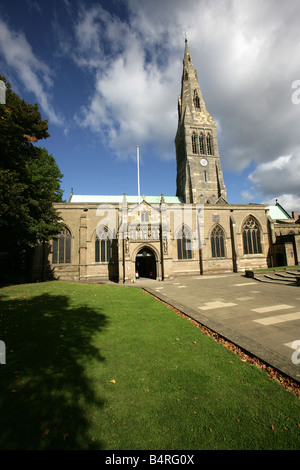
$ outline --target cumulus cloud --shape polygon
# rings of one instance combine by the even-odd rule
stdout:
[[[160,1],[128,0],[129,16],[125,21],[107,12],[101,7],[83,8],[76,22],[76,37],[81,39],[77,61],[82,66],[94,67],[95,87],[88,106],[82,112],[80,122],[98,130],[105,128],[111,146],[118,149],[118,142],[123,145],[123,154],[133,140],[150,145],[155,140],[162,157],[171,154],[175,155],[173,142],[176,130],[177,96],[180,92],[181,62],[184,48],[183,33],[186,29],[194,64],[198,70],[199,81],[209,110],[217,122],[219,130],[219,144],[224,168],[233,171],[243,170],[253,161],[257,163],[272,161],[277,155],[291,153],[300,143],[300,135],[298,131],[299,111],[291,102],[291,86],[298,73],[294,47],[298,43],[294,39],[299,36],[298,24],[294,19],[300,11],[298,1],[291,0],[285,4],[274,4],[274,0],[258,1],[228,0],[221,2],[202,2],[171,0]],[[164,152],[169,144],[171,150]]]
[[[76,115],[77,122],[102,134],[108,144],[120,158],[130,155],[137,144],[149,147],[155,144],[159,149],[163,158],[174,158],[173,142],[177,119],[177,106],[174,98],[177,94],[176,90],[181,72],[179,62],[170,64],[166,56],[163,62],[156,48],[133,28],[107,13],[99,6],[82,14],[76,26],[76,37],[81,37],[85,30],[90,31],[80,46],[85,52],[85,56],[76,58],[78,65],[95,69],[95,88],[87,106],[82,108],[80,113]],[[110,49],[110,54],[100,54],[104,48]],[[178,82],[174,82],[174,71],[176,71]],[[88,47],[91,43],[95,44],[93,48]],[[96,59],[94,51],[98,51]]]
[[[298,0],[281,3],[276,0],[227,0],[212,2],[201,0],[151,0],[130,0],[113,2],[109,11],[98,3],[63,1],[66,17],[62,23],[60,14],[56,16],[55,31],[61,46],[61,56],[70,59],[87,74],[93,83],[88,101],[76,114],[76,123],[97,133],[118,157],[135,156],[136,144],[150,151],[155,157],[175,159],[174,139],[177,126],[177,98],[180,92],[185,29],[194,64],[197,70],[201,89],[208,109],[217,123],[219,147],[223,169],[229,172],[240,172],[254,168],[250,176],[251,189],[241,195],[243,200],[257,200],[258,193],[262,201],[282,196],[289,203],[297,205],[300,195],[296,177],[300,169],[300,137],[299,128],[300,106],[292,103],[293,83],[300,78],[298,55],[300,5]],[[35,95],[53,121],[59,122],[60,118],[51,105],[50,91],[53,78],[47,64],[37,59],[23,34],[11,31],[5,23],[0,22],[0,43],[3,57]]]
[[[168,88],[167,81],[157,69],[152,67],[151,70],[144,67],[144,59],[142,50],[135,43],[127,50],[126,55],[118,58],[104,74],[97,74],[96,89],[87,108],[83,109],[81,114],[82,124],[104,133],[109,144],[119,156],[125,156],[135,144],[146,145],[152,142],[161,146],[161,151],[165,147],[165,152],[170,151],[170,143],[168,138],[172,136],[172,131],[176,122],[176,111],[170,111],[170,104],[174,97]]]
[[[288,155],[286,156],[281,156],[271,162],[259,164],[255,170],[249,175],[249,179],[254,183],[256,187],[268,195],[274,194],[274,190],[280,194],[289,190],[293,192],[299,192],[300,197],[299,173],[300,175],[300,160],[299,155]]]
[[[22,32],[12,31],[6,23],[0,20],[0,51],[10,70],[17,75],[26,89],[34,94],[42,109],[50,120],[56,124],[62,124],[63,120],[61,116],[54,110],[50,99],[48,90],[53,84],[50,70],[48,65],[35,56],[30,45]]]
[[[299,212],[300,214],[300,197],[298,197],[292,194],[281,194],[280,196],[275,199],[273,198],[269,198],[262,201],[264,204],[273,205],[277,202],[292,216],[292,212]]]
[[[255,188],[261,195],[265,201],[268,201],[278,199],[281,204],[288,210],[292,211],[300,209],[300,186],[299,182],[300,168],[300,152],[291,155],[281,156],[274,160],[266,163],[259,164],[255,170],[249,175],[249,179]]]

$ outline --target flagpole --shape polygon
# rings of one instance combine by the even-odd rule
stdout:
[[[140,202],[140,183],[139,166],[139,145],[137,145],[137,167],[138,183],[138,205]]]

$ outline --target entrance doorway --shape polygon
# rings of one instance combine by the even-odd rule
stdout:
[[[138,273],[138,277],[156,279],[156,261],[154,252],[149,248],[145,247],[139,251],[136,257],[135,267],[136,269],[136,273]]]

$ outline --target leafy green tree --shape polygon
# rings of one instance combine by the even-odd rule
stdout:
[[[63,176],[60,171],[53,156],[44,148],[37,146],[38,141],[49,137],[47,120],[42,119],[37,104],[27,103],[11,90],[10,84],[0,74],[0,79],[6,83],[6,104],[0,104],[0,232],[1,254],[6,253],[9,260],[10,271],[20,272],[22,267],[27,270],[31,252],[37,242],[44,242],[52,238],[61,230],[59,216],[53,207],[53,203],[62,201],[61,180]]]

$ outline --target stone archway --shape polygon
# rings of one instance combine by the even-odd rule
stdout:
[[[145,278],[156,279],[157,277],[156,257],[154,251],[148,247],[144,247],[136,254],[135,266],[135,270],[138,274],[140,278]]]

